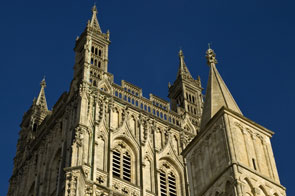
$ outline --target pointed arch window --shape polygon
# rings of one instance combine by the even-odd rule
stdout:
[[[35,133],[37,130],[37,124],[35,122],[33,125],[33,132]]]
[[[160,188],[161,196],[177,196],[177,192],[176,179],[175,175],[172,172],[168,173],[161,170],[160,173]]]
[[[125,180],[131,182],[131,156],[129,152],[127,151],[123,153],[119,151],[114,151],[113,154],[113,176],[115,176],[117,177]]]

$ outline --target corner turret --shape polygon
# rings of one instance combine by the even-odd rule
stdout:
[[[99,24],[97,17],[98,12],[95,4],[92,9],[92,16],[90,21],[89,19],[87,25],[84,31],[76,40],[76,44],[74,50],[75,54],[74,76],[71,87],[72,91],[77,91],[82,83],[89,85],[89,86],[98,87],[98,84],[101,79],[109,77],[108,68],[108,49],[110,42],[110,32],[103,33]]]

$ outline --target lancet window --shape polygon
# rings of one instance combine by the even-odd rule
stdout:
[[[128,150],[124,149],[125,147],[121,150],[117,149],[113,151],[113,176],[116,177],[120,178],[127,181],[132,182],[132,177],[131,179],[132,171],[132,167],[134,167],[134,165],[132,165],[132,160],[133,158],[131,154]]]
[[[177,194],[176,177],[173,172],[169,172],[169,173],[162,170],[160,172],[160,190],[161,196],[176,196]]]

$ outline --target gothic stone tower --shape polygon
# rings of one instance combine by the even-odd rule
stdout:
[[[200,122],[201,118],[203,101],[202,90],[203,90],[201,84],[200,77],[196,80],[192,77],[185,63],[184,58],[183,52],[184,51],[180,50],[179,55],[179,67],[176,80],[171,86],[169,82],[169,93],[168,97],[170,98],[171,102],[171,109],[178,113],[183,113],[186,118],[190,119],[190,120],[198,132],[199,130]]]
[[[188,195],[185,165],[181,152],[198,131],[202,107],[202,89],[200,80],[193,79],[184,63],[182,51],[180,55],[180,65],[177,80],[169,89],[169,96],[173,105],[170,110],[170,103],[150,93],[150,99],[143,97],[141,88],[122,80],[121,86],[114,83],[113,76],[108,70],[108,49],[110,42],[110,32],[102,33],[97,17],[97,10],[95,5],[92,10],[93,14],[84,31],[76,40],[74,73],[69,92],[64,92],[53,107],[52,111],[48,111],[45,95],[45,80],[42,81],[40,94],[23,118],[14,164],[14,169],[10,181],[8,196],[87,196],[116,195],[151,196],[159,195],[182,196]]]
[[[232,96],[218,72],[216,68],[216,62],[214,51],[209,48],[207,52],[207,58],[210,71],[206,92],[206,99],[202,116],[200,132],[187,147],[183,152],[183,154],[187,161],[187,171],[188,169],[190,195],[199,196],[286,196],[285,189],[280,183],[278,174],[272,150],[270,139],[273,133],[269,130],[244,117]]]

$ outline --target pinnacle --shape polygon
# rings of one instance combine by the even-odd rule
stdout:
[[[48,110],[46,98],[45,93],[46,82],[45,81],[45,77],[44,77],[40,84],[41,88],[38,96],[36,101],[35,102],[36,105],[41,107],[42,109],[46,111]]]
[[[184,55],[182,50],[180,48],[179,55],[179,59],[180,63],[178,71],[177,77],[188,78],[192,78],[192,77],[185,63],[184,59]]]
[[[216,60],[214,51],[210,48],[209,48],[206,53],[207,62],[210,68],[210,70],[208,82],[206,92],[206,98],[205,100],[201,123],[201,128],[202,130],[205,126],[214,115],[223,107],[227,108],[242,115],[242,113],[239,108],[222,78],[219,73],[216,67],[217,60]]]
[[[183,56],[183,52],[181,48],[179,52],[179,57],[182,57]]]
[[[93,7],[92,6],[92,11],[93,15],[96,15],[97,13],[97,8],[95,3]]]
[[[206,55],[207,63],[210,67],[213,63],[214,64],[216,65],[217,64],[216,55],[216,53],[215,55],[213,48],[212,50],[209,44],[209,47],[207,51],[206,50]]]
[[[100,33],[101,31],[101,30],[97,17],[97,11],[98,13],[97,8],[95,4],[92,8],[92,17],[90,22],[90,26],[99,31]]]
[[[43,86],[45,89],[46,86],[45,75],[44,77],[41,82],[40,84],[42,88]]]

